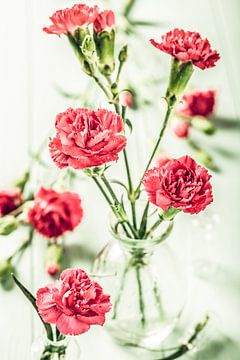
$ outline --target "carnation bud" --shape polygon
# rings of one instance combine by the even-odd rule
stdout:
[[[169,83],[166,95],[166,98],[169,106],[173,106],[175,103],[178,97],[182,94],[186,87],[188,82],[190,79],[193,72],[193,67],[192,62],[182,62],[176,58],[173,58],[172,60],[170,76]]]
[[[122,63],[126,62],[128,54],[128,48],[127,44],[125,44],[120,51],[119,56],[119,62]]]
[[[132,108],[134,103],[134,99],[132,93],[129,91],[122,91],[119,96],[119,98],[120,104],[126,107]]]
[[[189,130],[189,122],[185,120],[179,119],[175,118],[177,119],[174,119],[172,125],[172,129],[176,136],[180,138],[186,138],[188,136]]]
[[[30,177],[30,175],[29,171],[26,171],[19,179],[18,178],[14,184],[14,186],[20,189],[21,193],[24,191],[25,186],[27,183]]]
[[[115,68],[114,54],[115,46],[115,30],[113,29],[110,31],[105,31],[98,32],[94,31],[94,38],[99,64],[99,70],[103,75],[107,76],[111,75]]]
[[[46,252],[45,259],[45,266],[46,270],[50,276],[56,276],[60,271],[62,266],[63,260],[63,247],[60,245],[55,243],[53,244],[48,245]]]
[[[6,260],[0,263],[0,283],[5,283],[9,278],[11,274],[14,270],[14,268],[11,262],[12,261]]]
[[[192,126],[197,129],[203,132],[208,135],[211,135],[215,133],[216,129],[213,123],[206,118],[205,117],[197,116],[195,118],[194,116],[191,122]]]
[[[8,235],[17,229],[18,225],[18,221],[17,220],[14,216],[10,215],[8,215],[1,218],[0,219],[0,235]]]

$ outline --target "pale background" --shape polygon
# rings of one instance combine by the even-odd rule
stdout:
[[[57,84],[69,91],[77,92],[82,89],[83,76],[76,61],[65,40],[44,34],[40,29],[48,23],[48,17],[56,9],[72,5],[74,1],[52,0],[21,0],[12,2],[1,0],[0,28],[1,32],[0,76],[1,82],[1,107],[0,158],[1,172],[0,185],[5,186],[24,170],[28,163],[28,148],[36,148],[52,127],[56,113],[64,110],[72,104],[57,93],[53,85]],[[239,360],[239,350],[238,345],[240,336],[239,315],[240,280],[239,263],[240,259],[239,230],[239,155],[240,145],[239,126],[220,130],[213,140],[206,140],[222,169],[220,174],[214,175],[215,203],[210,212],[215,220],[209,244],[203,236],[205,230],[197,235],[189,218],[181,220],[185,227],[177,227],[173,244],[188,264],[195,259],[195,265],[189,267],[193,272],[197,289],[195,293],[196,302],[214,314],[217,323],[216,328],[224,337],[226,345],[222,347],[218,344],[214,351],[199,355],[199,359],[210,360]],[[194,75],[193,84],[201,88],[212,87],[219,89],[218,112],[219,117],[231,120],[238,119],[240,112],[240,84],[239,57],[240,53],[239,0],[147,0],[139,0],[135,11],[140,19],[153,19],[162,22],[160,30],[146,30],[145,41],[152,35],[156,35],[174,27],[182,27],[186,29],[198,31],[209,38],[214,47],[218,49],[222,57],[221,61],[216,68],[205,72],[197,71]],[[30,345],[39,332],[39,323],[30,306],[15,288],[9,294],[0,290],[0,344],[1,360],[28,360]],[[85,206],[86,218],[80,229],[69,241],[79,256],[75,258],[76,265],[89,268],[89,261],[81,254],[84,249],[91,259],[107,240],[106,219],[107,210],[95,188],[86,182],[79,185]],[[130,360],[137,357],[116,346],[102,328],[96,328],[81,337],[82,358],[87,360],[100,359]],[[39,238],[34,242],[34,248],[26,252],[22,259],[19,275],[26,285],[34,291],[49,280],[44,275],[41,255],[43,251],[43,240]],[[161,115],[155,112],[151,118],[152,124],[144,120],[144,113],[139,116],[138,130],[140,139],[146,134],[151,135],[158,128]],[[134,158],[136,174],[142,167],[140,159],[145,156],[142,152],[141,140],[134,140],[134,146],[138,151]],[[144,69],[151,62],[150,55],[156,56],[155,51],[149,47],[147,52],[139,50],[138,57],[143,57]],[[5,257],[10,249],[7,238],[0,238],[0,258]],[[174,147],[172,151],[175,156],[186,151],[173,139],[168,139]],[[201,251],[204,252],[206,271],[198,271],[196,265],[202,256]],[[186,238],[186,227],[191,235],[188,248],[178,244]],[[154,76],[167,67],[154,67]],[[139,72],[135,69],[135,76],[143,76],[143,69]],[[151,138],[147,143],[151,145]]]

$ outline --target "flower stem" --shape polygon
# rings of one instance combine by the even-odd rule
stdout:
[[[141,315],[141,322],[142,326],[144,326],[146,321],[145,314],[145,309],[143,297],[142,286],[140,275],[140,266],[136,266],[136,273],[138,289],[139,297],[139,307]]]
[[[111,199],[108,196],[104,189],[97,179],[98,178],[92,177],[92,178],[96,184],[106,200],[116,217],[119,218],[119,215],[117,211],[116,212],[116,208],[113,203],[112,205]],[[131,236],[126,228],[125,224],[121,223],[123,224],[121,224],[125,232],[128,237],[132,237]]]
[[[131,176],[129,164],[126,150],[124,148],[123,152],[125,165],[127,174],[128,184],[130,199],[132,215],[132,217],[134,229],[137,229],[136,210],[135,209],[135,199],[131,198],[132,197],[133,189],[132,181]]]
[[[144,238],[146,239],[149,235],[151,235],[152,232],[162,223],[163,219],[159,218],[161,219],[158,219],[146,233]]]
[[[109,182],[105,176],[104,174],[102,175],[101,176],[102,180],[104,183],[109,192],[113,199],[114,203],[120,210],[121,213],[123,210],[125,217],[126,215],[126,214],[122,206],[114,192]],[[126,217],[126,223],[131,231],[134,237],[137,238],[138,236],[138,235],[134,228],[131,224]]]
[[[127,265],[124,269],[124,270],[121,281],[120,289],[119,289],[117,297],[114,303],[113,309],[113,313],[112,320],[116,320],[117,316],[117,312],[118,308],[120,302],[124,287],[125,283],[126,276],[128,272],[129,268],[129,265]]]
[[[149,160],[139,183],[135,191],[137,192],[135,193],[139,192],[141,186],[142,180],[152,161],[154,157],[162,139],[168,122],[169,118],[173,108],[173,104],[169,105],[169,103],[167,109],[165,116],[162,127],[160,131],[158,139],[152,152]]]
[[[108,99],[109,100],[111,100],[112,97],[111,94],[105,86],[106,85],[103,85],[99,78],[97,76],[93,76],[93,77],[95,81],[102,90]]]
[[[21,243],[21,244],[16,250],[7,260],[10,261],[17,255],[20,254],[25,251],[25,250],[32,242],[33,237],[34,233],[34,231],[32,227],[29,232],[29,235],[27,239]]]

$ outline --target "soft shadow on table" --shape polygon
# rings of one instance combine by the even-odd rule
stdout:
[[[76,261],[82,262],[81,261],[92,263],[95,257],[96,257],[96,253],[85,245],[77,244],[71,244],[66,246],[65,251],[64,266],[66,267],[70,267],[72,263],[76,263]]]
[[[235,129],[239,129],[240,131],[240,119],[236,118],[229,118],[217,116],[213,116],[212,118],[211,116],[211,121],[215,124],[217,128],[228,129],[228,130]]]
[[[239,358],[237,354],[239,353],[239,347],[233,340],[226,336],[221,335],[218,339],[217,336],[215,340],[211,340],[211,336],[210,335],[209,341],[207,345],[201,349],[197,350],[196,354],[190,357],[194,360],[239,360]]]

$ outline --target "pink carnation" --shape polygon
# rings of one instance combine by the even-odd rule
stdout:
[[[8,189],[0,190],[0,216],[4,216],[15,210],[16,208],[20,206],[23,201],[23,198],[21,194],[20,189],[16,188],[11,188],[13,189]]]
[[[51,157],[59,168],[70,166],[76,169],[83,169],[101,165],[118,159],[118,154],[126,145],[126,137],[119,134],[123,129],[123,122],[121,117],[115,113],[104,109],[100,109],[96,111],[85,109],[75,109],[70,108],[65,112],[57,115],[55,127],[57,131],[56,136],[49,144]]]
[[[54,238],[63,234],[67,231],[73,231],[76,226],[81,222],[83,215],[83,210],[81,206],[81,201],[77,193],[69,192],[58,192],[50,188],[41,187],[37,193],[35,194],[33,206],[28,213],[28,221],[39,233],[49,238]]]
[[[170,207],[173,207],[187,213],[193,214],[198,213],[203,210],[213,201],[212,188],[210,181],[211,176],[205,168],[200,166],[189,156],[185,156],[178,159],[173,159],[159,167],[155,167],[147,172],[144,177],[143,182],[146,191],[150,202],[161,208],[165,211]]]
[[[175,29],[162,36],[162,42],[159,43],[152,39],[150,41],[155,47],[168,54],[178,59],[183,62],[191,61],[196,66],[202,69],[210,68],[214,66],[216,62],[220,59],[220,57],[217,51],[211,49],[211,45],[207,39],[203,39],[198,32],[194,32]]]
[[[55,34],[59,36],[63,34],[71,33],[73,34],[76,29],[80,27],[80,28],[89,26],[89,24],[93,23],[97,16],[98,12],[98,6],[90,7],[84,4],[77,4],[70,8],[56,11],[50,18],[52,25],[43,28],[43,31],[50,34]]]
[[[216,93],[214,90],[200,91],[195,91],[197,90],[186,93],[183,97],[183,106],[178,110],[178,114],[188,117],[199,116],[207,117],[213,113],[216,100],[215,101]]]
[[[113,11],[109,10],[106,10],[99,13],[98,14],[94,22],[94,29],[96,32],[107,31],[111,30],[115,25],[115,16]]]
[[[177,119],[173,121],[172,125],[172,129],[176,136],[180,138],[186,138],[188,136],[189,130],[189,122],[184,120]]]
[[[62,272],[60,279],[45,287],[38,290],[36,303],[40,314],[43,320],[48,323],[55,324],[60,332],[65,335],[78,335],[88,331],[91,325],[103,325],[105,321],[105,313],[109,312],[111,308],[110,300],[110,296],[103,293],[103,289],[98,283],[91,281],[86,272],[80,269],[68,269]]]

